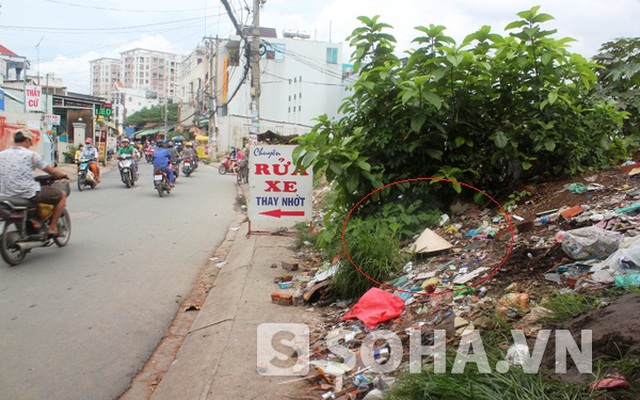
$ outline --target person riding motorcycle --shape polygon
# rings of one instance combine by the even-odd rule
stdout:
[[[193,161],[191,162],[197,163],[198,159],[197,153],[196,152],[193,148],[193,146],[191,142],[186,142],[185,147],[182,152],[182,154],[181,154],[183,158],[189,158]]]
[[[56,168],[47,164],[43,157],[29,149],[33,144],[33,135],[28,129],[20,129],[14,133],[14,146],[0,152],[0,196],[16,196],[30,200],[36,203],[50,204],[54,207],[47,234],[54,237],[58,235],[57,227],[59,219],[66,205],[66,194],[62,190],[48,186],[40,186],[35,179],[35,167],[49,174],[55,179],[69,179],[68,175]]]
[[[159,141],[157,143],[158,148],[153,154],[153,164],[154,168],[158,168],[164,170],[168,175],[171,187],[174,187],[175,177],[172,169],[168,168],[172,159],[171,153],[164,146],[163,142]]]
[[[100,183],[100,169],[98,165],[98,152],[97,148],[93,145],[93,141],[90,137],[85,140],[85,146],[81,153],[81,158],[85,158],[91,160],[89,166],[89,167],[93,174],[97,183]]]
[[[139,157],[139,151],[131,145],[129,139],[125,138],[121,141],[122,146],[118,150],[118,155],[128,154],[132,155],[132,162],[136,176],[138,173],[138,165],[137,161]]]

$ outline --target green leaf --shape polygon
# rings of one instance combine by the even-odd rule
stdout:
[[[417,115],[412,118],[411,121],[411,128],[413,132],[420,132],[420,131],[426,120],[426,115],[422,114],[421,115]]]
[[[342,172],[342,168],[340,163],[332,160],[329,164],[329,167],[332,172],[337,176],[339,176]]]
[[[424,93],[424,98],[430,103],[438,109],[440,109],[442,105],[442,99],[436,93],[429,91],[425,92]]]
[[[357,165],[364,171],[371,171],[371,165],[367,162],[364,160],[361,159],[357,160]]]
[[[525,161],[521,164],[524,171],[529,170],[532,166],[533,165],[529,162]]]
[[[504,132],[500,131],[498,131],[494,137],[494,142],[497,148],[504,148],[507,144],[508,143],[508,139]]]
[[[555,18],[549,14],[541,13],[532,18],[532,22],[535,23],[542,23],[550,20],[554,20]]]
[[[554,91],[548,94],[548,101],[550,105],[554,105],[552,104],[557,100],[558,96],[558,93]]]
[[[508,24],[504,29],[507,30],[513,29],[515,28],[519,28],[528,24],[527,23],[526,21],[519,20],[521,21],[515,21]]]
[[[312,164],[314,163],[319,153],[320,152],[314,151],[308,151],[304,156],[302,164],[303,168],[306,169]]]
[[[426,149],[425,152],[426,153],[432,158],[437,160],[441,160],[442,158],[443,152],[439,150],[431,149]]]
[[[357,178],[359,178],[357,174],[350,174],[347,179],[346,184],[348,192],[350,193],[354,192],[357,187],[359,179]]]
[[[556,142],[552,139],[548,139],[544,142],[544,146],[546,150],[551,152],[552,151],[556,148]]]
[[[454,142],[454,145],[456,148],[462,146],[466,141],[464,137],[460,136],[456,137],[456,138]]]

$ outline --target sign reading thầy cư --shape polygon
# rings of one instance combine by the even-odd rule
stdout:
[[[292,151],[297,146],[289,145],[255,145],[250,147],[249,164],[249,198],[248,205],[249,217],[251,221],[262,220],[310,221],[312,214],[312,200],[313,182],[312,171],[297,170],[292,158]]]

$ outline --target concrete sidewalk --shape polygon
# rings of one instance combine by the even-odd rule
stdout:
[[[281,261],[294,261],[294,254],[290,247],[293,242],[292,236],[253,234],[247,237],[248,225],[244,214],[239,212],[236,225],[231,227],[223,244],[216,254],[226,254],[225,259],[211,261],[221,267],[212,287],[169,369],[162,377],[151,398],[155,400],[255,399],[294,398],[302,394],[305,386],[303,381],[288,382],[296,379],[290,376],[280,377],[261,376],[257,371],[257,329],[259,324],[267,322],[278,323],[304,322],[313,318],[314,313],[299,307],[276,305],[271,302],[271,293],[280,291],[274,281],[276,277],[292,273],[281,269]],[[278,268],[271,268],[274,263]]]

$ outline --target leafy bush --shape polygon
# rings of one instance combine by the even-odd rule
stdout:
[[[445,34],[445,27],[433,25],[416,28],[420,35],[413,40],[419,47],[408,52],[408,58],[401,60],[394,54],[395,38],[384,31],[391,26],[378,21],[379,17],[358,17],[364,26],[355,29],[349,39],[355,49],[352,58],[359,77],[353,84],[352,93],[338,110],[346,116],[337,120],[322,116],[309,134],[300,138],[293,158],[304,167],[312,166],[316,174],[325,176],[335,189],[336,200],[332,210],[342,215],[362,198],[389,183],[421,177],[436,177],[450,179],[454,184],[419,185],[407,190],[398,185],[370,197],[365,207],[359,207],[357,215],[364,218],[381,210],[373,206],[394,203],[408,209],[418,200],[434,209],[444,207],[462,190],[458,181],[470,184],[490,194],[516,182],[533,182],[539,179],[577,173],[604,164],[627,151],[625,146],[632,144],[620,136],[624,113],[616,109],[613,103],[589,93],[596,81],[596,64],[566,50],[571,38],[554,39],[555,30],[543,30],[542,25],[554,17],[540,12],[537,6],[517,14],[519,19],[506,26],[507,35],[502,36],[485,26],[467,36],[460,45]]]

